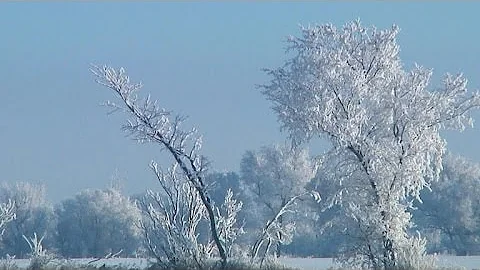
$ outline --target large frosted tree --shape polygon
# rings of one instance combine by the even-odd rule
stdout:
[[[406,71],[399,57],[399,48],[396,39],[399,29],[395,26],[385,30],[363,27],[359,21],[354,21],[339,29],[330,24],[320,25],[302,29],[302,36],[289,38],[289,51],[293,57],[280,68],[266,71],[272,78],[271,82],[263,87],[263,93],[271,101],[284,130],[288,131],[293,141],[299,144],[318,136],[329,140],[333,147],[326,157],[330,178],[339,185],[335,201],[342,204],[348,229],[356,238],[344,252],[345,262],[372,268],[390,268],[411,264],[411,251],[415,248],[422,254],[423,242],[407,233],[412,221],[409,211],[413,199],[419,199],[420,191],[438,178],[446,142],[441,137],[439,132],[443,129],[454,129],[461,130],[473,123],[468,113],[471,109],[480,105],[478,94],[469,95],[466,88],[467,80],[460,75],[454,76],[448,74],[444,77],[442,87],[428,90],[432,70],[418,66]]]

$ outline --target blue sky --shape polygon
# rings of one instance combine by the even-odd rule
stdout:
[[[0,72],[1,76],[0,137],[0,181],[26,181],[46,183],[49,197],[55,202],[68,197],[85,188],[102,188],[109,185],[114,174],[120,177],[126,193],[136,193],[155,186],[155,180],[147,167],[150,160],[168,161],[155,145],[138,145],[119,130],[125,115],[119,114],[107,116],[107,109],[98,104],[113,97],[109,91],[95,84],[88,70],[91,63],[126,67],[133,80],[144,82],[143,92],[150,93],[166,108],[189,116],[189,123],[195,125],[204,136],[204,154],[211,158],[214,171],[238,170],[240,159],[245,150],[285,140],[269,104],[254,86],[267,82],[268,78],[260,69],[278,67],[286,58],[284,53],[286,36],[299,34],[299,25],[331,22],[337,25],[359,18],[363,24],[384,28],[396,23],[402,29],[398,40],[405,67],[416,63],[435,69],[434,84],[438,84],[443,72],[464,72],[471,89],[480,89],[480,61],[478,20],[479,2],[399,2],[385,3],[377,2],[305,2],[301,3],[273,2],[206,2],[202,3],[104,2],[32,3],[0,2]],[[480,162],[480,128],[476,127],[461,133],[446,133],[449,148],[454,152]],[[321,144],[312,148],[314,153],[322,149]],[[476,119],[480,122],[480,113],[475,113]]]

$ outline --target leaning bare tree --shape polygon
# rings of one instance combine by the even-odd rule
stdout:
[[[330,24],[304,28],[300,37],[292,37],[289,42],[293,57],[283,67],[268,71],[273,80],[263,88],[263,92],[272,102],[284,129],[290,132],[291,138],[299,144],[317,136],[327,138],[334,147],[325,158],[332,165],[328,169],[340,188],[338,198],[346,215],[344,224],[351,224],[347,232],[355,232],[357,239],[345,253],[345,259],[358,266],[389,269],[410,264],[408,252],[414,247],[420,251],[424,250],[424,242],[410,234],[412,201],[419,198],[422,189],[438,178],[445,149],[445,142],[440,135],[440,129],[461,129],[472,124],[468,111],[480,105],[479,94],[467,95],[466,79],[461,76],[446,75],[442,87],[437,90],[428,90],[432,71],[418,66],[406,72],[399,58],[399,47],[396,41],[398,27],[380,31],[375,28],[365,28],[357,20],[339,29]]]
[[[201,146],[201,138],[195,129],[186,131],[180,127],[185,118],[177,115],[172,117],[172,113],[162,108],[153,100],[149,96],[141,101],[136,93],[143,87],[140,83],[136,84],[132,83],[122,67],[118,70],[108,66],[99,67],[94,66],[90,69],[96,77],[96,82],[114,91],[122,103],[119,105],[109,102],[106,104],[116,109],[121,109],[130,114],[131,118],[123,128],[128,132],[137,140],[141,142],[153,142],[158,144],[171,155],[183,174],[196,191],[207,213],[212,238],[218,251],[223,266],[225,266],[227,261],[227,256],[224,243],[221,238],[217,226],[217,219],[214,205],[207,192],[207,186],[203,179],[208,166],[208,163],[205,157],[199,154]]]

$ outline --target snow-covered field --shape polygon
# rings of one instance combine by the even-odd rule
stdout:
[[[324,270],[329,268],[335,266],[331,258],[281,258],[279,262],[287,266],[307,270]],[[446,267],[461,268],[469,270],[472,269],[480,269],[480,256],[449,256],[443,255],[438,257],[438,265]],[[107,266],[122,266],[128,268],[146,268],[149,263],[147,259],[125,258],[115,258],[113,259],[102,259],[92,263],[90,265],[100,266],[104,264]],[[90,259],[87,258],[83,259],[76,259],[68,260],[68,263],[75,265],[85,265],[94,259]],[[29,265],[29,261],[25,259],[18,259],[13,261],[18,267],[25,268]]]
[[[453,256],[441,255],[443,256],[438,256],[438,264],[439,266],[452,267],[462,267],[466,269],[480,269],[480,256]]]
[[[323,270],[335,266],[331,258],[283,258],[279,260],[284,264],[291,267],[296,267],[301,269],[310,270]],[[469,270],[474,269],[480,269],[480,256],[450,256],[442,255],[438,257],[438,267],[450,267],[456,269],[465,269]]]

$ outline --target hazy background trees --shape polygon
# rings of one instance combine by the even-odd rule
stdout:
[[[1,257],[4,257],[6,254],[15,255],[19,258],[23,258],[30,253],[30,248],[27,242],[24,240],[23,235],[31,237],[36,233],[40,237],[44,236],[43,245],[48,249],[54,248],[56,234],[55,225],[56,223],[53,206],[49,201],[46,195],[46,189],[44,185],[38,183],[18,182],[14,184],[1,183],[0,188],[0,200],[5,201],[9,198],[15,201],[14,210],[16,214],[16,218],[9,222],[5,227],[6,232],[1,239],[0,244]]]
[[[274,145],[263,147],[257,151],[247,151],[242,158],[240,168],[242,194],[247,208],[250,209],[246,218],[246,227],[253,232],[260,233],[266,224],[277,216],[280,211],[285,211],[285,213],[278,216],[277,222],[279,227],[277,243],[275,243],[274,250],[277,256],[281,255],[282,245],[291,243],[293,237],[295,232],[295,225],[297,220],[301,219],[301,211],[304,205],[298,206],[300,200],[305,200],[306,195],[294,200],[291,205],[287,206],[292,199],[307,192],[306,186],[315,175],[317,166],[306,149],[295,149],[294,147],[286,145]],[[249,234],[253,236],[256,234]]]
[[[116,189],[108,189],[100,190],[83,190],[73,198],[64,201],[56,208],[56,214],[58,219],[57,228],[57,243],[58,251],[62,256],[69,257],[102,257],[110,253],[116,253],[120,252],[121,256],[134,256],[140,246],[140,232],[138,226],[141,216],[140,212],[135,203]]]
[[[431,183],[431,190],[424,190],[422,193],[422,199],[423,203],[416,203],[417,210],[412,211],[414,215],[414,220],[417,226],[415,229],[420,230],[428,239],[428,247],[431,252],[455,254],[460,255],[476,255],[480,253],[480,164],[471,161],[463,157],[449,153],[443,160],[443,168],[439,180]]]
[[[146,204],[136,203],[116,189],[94,190],[84,190],[72,198],[67,199],[54,206],[47,199],[45,185],[21,182],[16,184],[0,184],[0,199],[13,198],[19,202],[18,211],[19,219],[8,222],[1,243],[1,257],[7,254],[23,257],[31,251],[21,235],[32,237],[35,231],[40,238],[46,232],[44,247],[65,257],[103,256],[123,250],[118,256],[147,256],[144,236],[136,225],[139,218],[147,218],[144,206],[155,202],[151,196],[137,195],[135,199],[148,198]],[[480,164],[450,153],[443,160],[443,169],[438,182],[431,182],[431,191],[426,189],[422,191],[422,202],[415,203],[416,209],[411,209],[415,226],[411,228],[412,232],[419,231],[428,239],[428,251],[432,252],[463,255],[480,255],[478,244],[480,237],[480,200],[478,196],[480,189]],[[339,183],[328,179],[330,175],[321,165],[311,181],[304,180],[305,188],[321,191],[323,200],[319,203],[309,200],[300,201],[295,213],[288,213],[285,220],[294,221],[296,229],[291,242],[282,247],[283,254],[290,256],[305,256],[328,257],[335,256],[351,243],[353,235],[345,228],[345,218],[336,195],[339,190]],[[247,250],[268,218],[254,214],[269,211],[264,202],[244,193],[251,188],[243,181],[251,181],[250,185],[264,181],[271,181],[268,186],[277,183],[275,178],[268,178],[268,171],[279,170],[283,163],[271,162],[268,168],[262,168],[264,178],[241,179],[241,174],[234,172],[212,172],[205,177],[213,184],[209,190],[212,198],[222,199],[230,186],[237,190],[239,199],[245,203],[244,209],[237,218],[238,222],[245,225],[246,234],[240,236],[240,250]],[[245,156],[249,161],[242,164],[245,175],[260,177],[260,173],[253,174],[252,170],[256,171],[261,168],[254,157],[262,156],[262,149],[255,151],[247,151]],[[311,158],[304,152],[301,164],[313,164]],[[208,231],[208,224],[199,224],[201,230]],[[282,191],[280,184],[268,192]],[[328,167],[328,160],[319,160],[321,164]],[[275,147],[265,147],[275,152]],[[275,195],[267,198],[274,201]]]
[[[209,172],[206,176],[206,180],[209,184],[208,188],[208,192],[213,201],[219,203],[223,202],[228,189],[231,189],[236,196],[241,196],[242,192],[241,186],[240,175],[236,172],[228,171],[222,172],[218,172],[212,171],[214,172]]]

